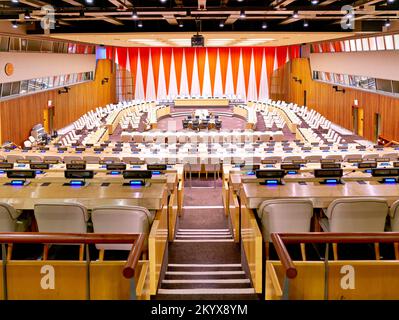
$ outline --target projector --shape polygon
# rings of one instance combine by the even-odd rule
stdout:
[[[204,47],[205,40],[203,36],[198,34],[193,36],[192,35],[191,42],[191,46],[194,47]]]

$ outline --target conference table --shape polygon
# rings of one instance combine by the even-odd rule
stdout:
[[[327,208],[332,201],[339,198],[360,197],[378,197],[386,199],[389,205],[399,199],[399,184],[384,184],[374,181],[364,181],[360,183],[356,181],[348,181],[343,184],[337,184],[329,185],[321,184],[317,181],[311,182],[307,182],[305,186],[297,182],[288,182],[284,185],[270,186],[263,186],[256,182],[251,183],[247,182],[242,184],[240,192],[240,197],[248,209],[258,209],[261,203],[266,200],[282,198],[295,198],[310,199],[313,203],[314,208]]]
[[[164,205],[167,205],[167,188],[165,182],[157,183],[153,181],[149,186],[124,186],[120,183],[116,183],[112,182],[107,186],[97,183],[90,182],[83,186],[64,186],[62,182],[54,182],[47,185],[40,181],[33,181],[27,185],[23,186],[13,186],[1,184],[0,189],[0,201],[8,204],[19,210],[33,210],[35,204],[40,203],[57,201],[64,202],[79,202],[89,209],[100,206],[107,205],[141,206],[154,211],[162,209]]]
[[[250,165],[246,168],[239,168],[232,165],[223,165],[223,180],[228,182],[230,187],[233,191],[238,192],[243,181],[249,181],[257,179],[252,170]],[[375,181],[382,179],[377,177],[372,177],[371,173],[365,171],[369,169],[358,168],[349,162],[341,167],[343,171],[343,181],[356,181],[360,180]],[[294,174],[288,174],[284,177],[284,181],[290,182],[309,181],[313,180],[314,181],[319,179],[314,178],[313,173],[315,169],[319,169],[322,167],[317,163],[309,163]],[[277,164],[272,167],[265,165],[260,165],[260,170],[280,170],[281,164]],[[392,162],[388,163],[390,164],[377,166],[378,169],[393,168]]]
[[[230,102],[230,100],[226,98],[227,99],[221,98],[179,98],[174,100],[174,103],[175,107],[228,107]]]

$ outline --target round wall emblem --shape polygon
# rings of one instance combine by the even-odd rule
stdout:
[[[14,71],[14,67],[13,64],[9,63],[8,62],[5,66],[5,72],[7,76],[11,76],[12,75]]]

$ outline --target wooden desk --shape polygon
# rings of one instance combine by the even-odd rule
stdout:
[[[32,182],[30,185],[18,187],[0,185],[0,202],[4,202],[12,205],[15,209],[30,210],[34,209],[34,205],[37,203],[52,201],[58,201],[79,202],[89,209],[104,205],[121,205],[140,206],[145,207],[150,210],[159,210],[167,205],[167,189],[165,183],[153,183],[148,187],[137,187],[123,186],[119,183],[112,183],[106,187],[100,185],[102,184],[91,183],[82,187],[77,187],[63,186],[62,183],[52,183],[48,186],[41,186],[41,183]]]
[[[247,208],[252,209],[258,209],[261,203],[266,200],[280,198],[303,198],[312,200],[314,208],[327,208],[332,201],[339,198],[358,197],[380,197],[386,199],[389,205],[399,198],[399,184],[381,184],[376,181],[365,181],[364,185],[357,182],[351,181],[344,184],[330,185],[323,185],[317,182],[307,182],[307,185],[301,185],[295,182],[288,182],[282,186],[262,186],[257,183],[243,183],[240,192],[241,199],[245,201]]]
[[[229,99],[193,99],[187,98],[189,99],[175,99],[174,101],[175,107],[206,107],[204,106],[211,107],[228,107],[230,102]]]

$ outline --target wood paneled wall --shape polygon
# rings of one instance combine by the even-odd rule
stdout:
[[[276,71],[272,78],[271,91],[271,98],[275,100],[283,100],[296,103],[299,105],[304,105],[304,91],[306,91],[306,100],[307,106],[314,109],[330,120],[349,130],[353,130],[353,123],[352,108],[354,104],[354,99],[358,100],[358,107],[364,109],[364,136],[366,139],[373,140],[375,127],[374,122],[376,112],[381,115],[381,136],[389,140],[399,140],[399,99],[383,95],[371,93],[359,90],[345,88],[345,93],[337,92],[333,89],[333,85],[317,82],[312,80],[309,60],[305,58],[300,58],[292,61]],[[292,79],[295,77],[301,79],[302,83],[297,82]]]
[[[56,130],[66,126],[77,119],[88,111],[96,108],[116,101],[115,71],[113,72],[111,60],[98,60],[95,77],[94,81],[72,86],[68,93],[58,94],[58,89],[35,94],[19,98],[8,100],[0,103],[0,142],[11,141],[21,146],[25,140],[29,137],[32,127],[36,124],[43,123],[43,111],[47,106],[50,99],[55,107],[54,126]],[[104,78],[109,78],[108,83],[101,84]]]

